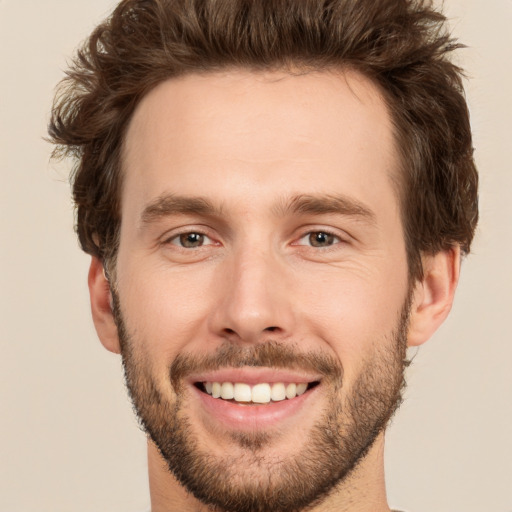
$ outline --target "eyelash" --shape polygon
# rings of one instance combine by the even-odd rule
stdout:
[[[338,235],[329,230],[323,229],[317,229],[315,230],[311,230],[303,234],[293,245],[304,246],[315,249],[323,249],[325,250],[330,249],[339,244],[345,241]],[[329,238],[332,238],[332,242],[328,245],[324,246],[318,245],[316,246],[311,243],[311,237],[315,235],[323,235]],[[307,239],[309,243],[300,243],[301,241]]]
[[[203,247],[206,245],[214,245],[215,243],[207,234],[199,230],[193,230],[180,233],[172,235],[174,236],[169,237],[164,240],[164,244],[170,244],[175,246],[181,249],[189,250]],[[200,237],[204,240],[205,238],[211,242],[206,244],[202,243],[200,245],[192,247],[186,247],[183,243],[185,238],[194,235]]]

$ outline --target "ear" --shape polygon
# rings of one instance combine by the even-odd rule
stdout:
[[[109,282],[105,276],[103,266],[100,260],[96,257],[92,257],[88,277],[88,283],[93,321],[98,335],[103,346],[108,350],[115,353],[120,353],[120,346],[117,328],[115,324],[112,309],[112,299]]]
[[[414,290],[411,308],[408,338],[408,346],[415,346],[421,345],[430,338],[447,317],[451,309],[459,277],[461,256],[460,247],[456,246],[433,255],[426,256],[422,258],[424,273],[423,279],[417,281]]]

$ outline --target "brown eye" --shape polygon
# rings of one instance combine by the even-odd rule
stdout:
[[[205,235],[198,233],[185,233],[178,236],[175,240],[176,245],[179,245],[185,248],[196,248],[204,245],[205,239]]]
[[[308,235],[308,239],[309,243],[312,247],[327,247],[332,245],[337,241],[337,237],[329,233],[323,232],[313,232]]]

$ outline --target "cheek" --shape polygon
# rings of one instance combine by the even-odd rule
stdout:
[[[205,320],[211,305],[211,294],[208,290],[208,277],[197,272],[193,277],[185,272],[163,270],[159,268],[137,270],[131,264],[118,272],[118,285],[121,304],[127,327],[142,351],[155,365],[167,367],[179,352],[191,348],[201,340],[206,340]]]
[[[407,270],[402,266],[387,265],[378,271],[352,272],[341,270],[334,272],[319,286],[316,280],[313,286],[307,286],[307,293],[302,294],[306,301],[300,306],[307,321],[309,330],[333,351],[344,367],[347,378],[352,373],[357,373],[366,360],[378,345],[393,343],[393,335],[398,325],[401,313],[407,297]]]

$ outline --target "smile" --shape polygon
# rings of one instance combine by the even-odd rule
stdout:
[[[318,384],[318,382],[283,383],[285,382],[267,383],[263,382],[252,385],[247,383],[237,382],[218,382],[206,381],[208,382],[196,383],[196,387],[214,398],[234,402],[241,404],[268,404],[272,402],[279,402],[285,400],[291,400],[304,394],[305,392]]]
[[[200,414],[205,419],[209,429],[212,421],[230,430],[252,432],[259,430],[264,431],[279,425],[284,429],[284,422],[306,422],[311,415],[312,408],[317,407],[322,403],[318,399],[322,392],[322,374],[293,369],[245,366],[238,368],[225,368],[191,374],[187,380],[199,407]],[[295,424],[290,423],[290,429]]]

